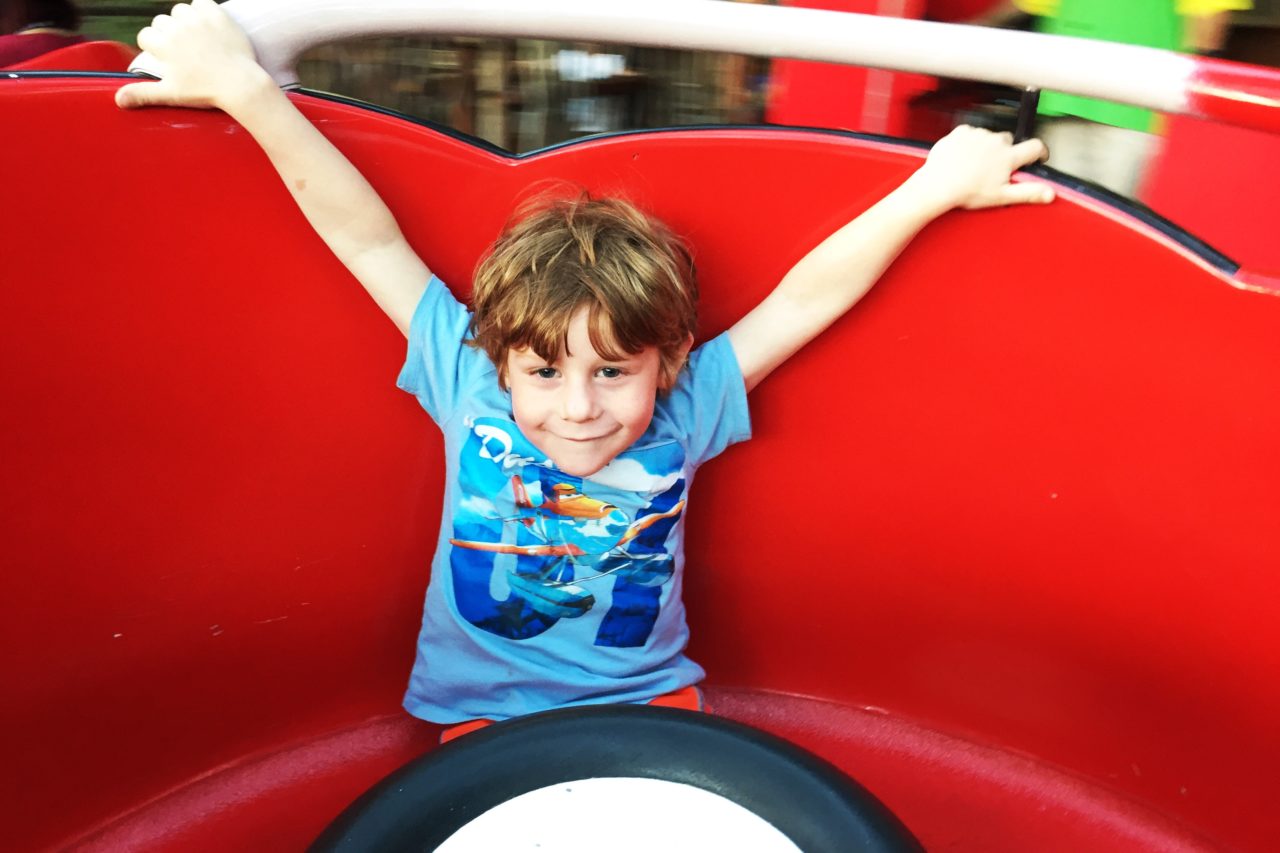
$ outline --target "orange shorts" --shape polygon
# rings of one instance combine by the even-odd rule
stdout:
[[[659,696],[644,704],[657,707],[667,707],[695,711],[704,711],[704,704],[700,689],[695,686],[690,686]],[[486,727],[494,723],[492,719],[480,718],[454,725],[441,731],[439,743],[443,744],[469,733]]]

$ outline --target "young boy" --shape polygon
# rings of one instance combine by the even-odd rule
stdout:
[[[935,145],[924,165],[904,184],[803,257],[766,299],[725,334],[692,351],[697,297],[688,254],[667,229],[622,201],[579,198],[538,202],[516,219],[477,270],[472,312],[457,302],[408,245],[389,211],[353,166],[298,113],[257,64],[247,39],[212,0],[196,0],[156,19],[137,39],[165,71],[160,82],[125,85],[116,94],[120,107],[159,105],[222,108],[254,135],[313,227],[410,341],[399,385],[416,395],[445,433],[448,493],[406,709],[439,724],[504,718],[559,706],[608,702],[687,703],[704,672],[682,654],[688,634],[681,602],[682,522],[688,486],[698,465],[750,434],[745,395],[777,366],[853,306],[921,227],[951,208],[1049,202],[1053,193],[1040,183],[1010,183],[1011,172],[1046,155],[1040,141],[1011,144],[1007,136],[962,127]]]

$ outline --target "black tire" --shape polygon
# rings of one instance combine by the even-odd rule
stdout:
[[[921,851],[920,844],[881,802],[831,764],[773,735],[707,714],[646,706],[621,705],[564,709],[503,722],[464,736],[400,768],[356,800],[313,842],[312,851],[430,851],[475,817],[520,794],[564,782],[603,777],[638,777],[683,783],[715,793],[764,818],[806,853]]]

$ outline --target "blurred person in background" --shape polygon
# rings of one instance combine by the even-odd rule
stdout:
[[[72,0],[0,0],[0,68],[12,65],[70,45],[85,41],[85,37],[77,33],[80,23],[80,12]]]
[[[1212,55],[1219,55],[1225,45],[1231,11],[1252,9],[1252,0],[1005,0],[973,23],[999,25],[1020,14],[1034,15],[1038,32]],[[1049,145],[1052,166],[1130,197],[1136,196],[1147,166],[1159,146],[1160,118],[1147,109],[1056,92],[1043,92],[1039,108],[1042,120],[1038,135]]]

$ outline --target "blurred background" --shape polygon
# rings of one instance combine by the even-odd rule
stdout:
[[[327,45],[306,53],[298,68],[304,88],[343,95],[447,126],[481,138],[512,152],[525,152],[581,136],[614,130],[686,125],[762,122],[769,61],[739,56],[520,39],[506,40],[467,38],[380,38]],[[81,0],[83,32],[130,43],[151,17],[172,7],[172,2]]]
[[[347,96],[452,127],[514,152],[526,152],[580,136],[612,130],[709,124],[774,123],[824,126],[932,140],[962,120],[1002,128],[1011,126],[1018,93],[995,87],[909,75],[731,55],[529,40],[384,38],[333,44],[310,51],[299,65],[304,87]],[[1053,0],[1023,0],[1017,3],[976,0],[806,0],[795,5],[1026,28],[1036,27],[1035,11],[1052,10]],[[1261,64],[1280,65],[1280,0],[1252,0],[1252,9],[1230,12],[1221,55]],[[154,0],[81,0],[83,34],[132,44],[138,30],[173,3]],[[1133,0],[1107,0],[1121,10]]]
[[[454,129],[511,152],[525,153],[584,136],[621,130],[700,125],[770,124],[833,128],[932,142],[961,122],[1007,131],[1015,127],[1021,93],[1009,87],[870,69],[732,55],[582,43],[474,38],[385,38],[327,44],[304,55],[298,71],[305,88],[345,96]],[[1050,164],[1092,191],[1107,190],[1155,211],[1239,261],[1280,272],[1280,242],[1273,240],[1271,200],[1280,196],[1274,134],[1159,114],[1138,108],[1044,92],[1034,132],[1050,143]],[[1269,66],[1280,66],[1280,0],[767,0],[786,5],[1012,28],[1175,50]],[[130,57],[125,47],[154,16],[171,9],[171,0],[80,0],[78,21],[73,0],[0,0],[0,68],[125,68]],[[79,49],[106,47],[106,65],[81,65],[63,56]],[[110,39],[106,44],[73,45],[85,39]],[[42,43],[45,54],[21,64]]]

